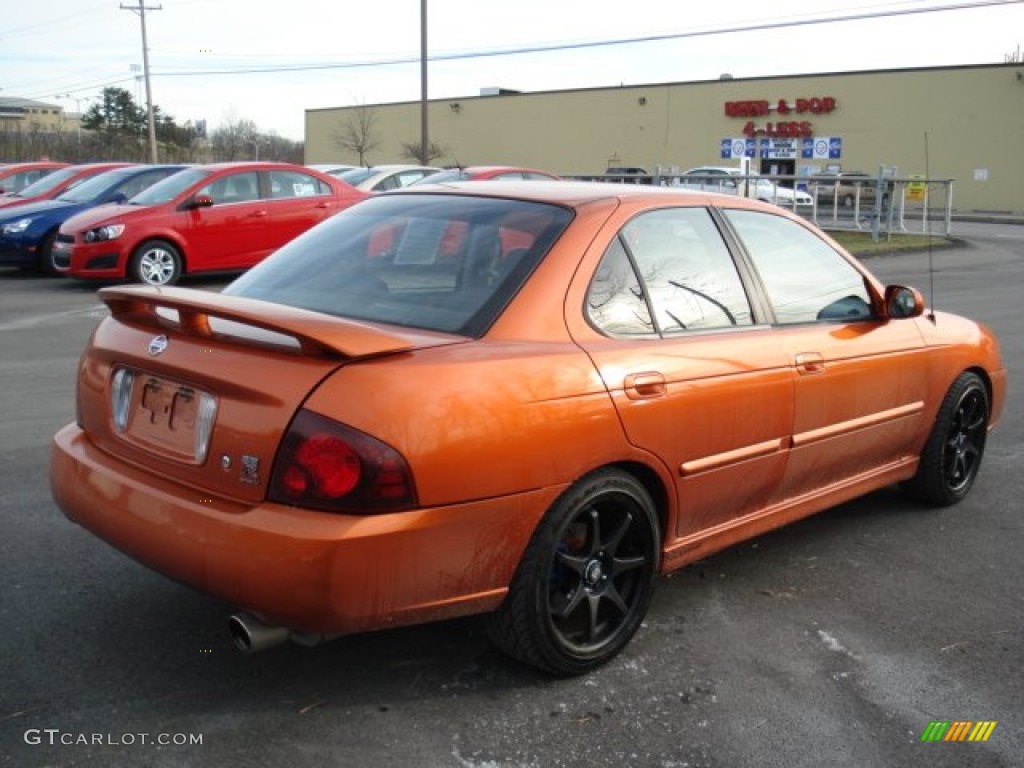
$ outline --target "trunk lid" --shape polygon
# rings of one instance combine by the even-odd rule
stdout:
[[[320,382],[340,366],[359,360],[466,341],[462,336],[367,324],[267,302],[180,288],[120,287],[102,289],[99,294],[112,313],[97,327],[80,363],[77,406],[79,423],[96,446],[137,467],[196,488],[198,499],[215,495],[246,502],[263,500],[277,448],[295,413]]]

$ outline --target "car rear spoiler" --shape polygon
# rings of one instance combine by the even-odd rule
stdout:
[[[295,339],[302,354],[314,357],[360,358],[419,348],[447,345],[465,341],[465,337],[442,333],[374,325],[271,302],[183,288],[140,286],[120,286],[99,289],[98,296],[108,306],[113,317],[124,322],[166,330],[172,329],[189,336],[212,338],[225,336],[211,325],[211,320],[220,319]]]

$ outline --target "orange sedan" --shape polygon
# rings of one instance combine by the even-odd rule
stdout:
[[[621,652],[642,623],[657,576],[760,533],[893,483],[930,504],[950,505],[966,497],[978,475],[988,432],[1001,415],[1007,383],[995,336],[977,322],[927,309],[918,290],[883,285],[823,233],[782,209],[742,198],[630,185],[493,182],[411,188],[358,203],[299,237],[217,294],[180,288],[112,287],[99,291],[111,314],[96,329],[79,365],[76,421],[55,435],[50,473],[54,497],[68,517],[145,565],[240,606],[228,622],[239,647],[254,651],[289,638],[305,644],[343,634],[481,613],[496,645],[526,663],[561,676],[586,672]]]

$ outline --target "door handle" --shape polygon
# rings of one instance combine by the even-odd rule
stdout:
[[[252,212],[248,214],[247,218],[263,218],[268,216],[268,211],[264,209]]]
[[[626,375],[623,387],[626,395],[630,400],[648,399],[666,396],[667,389],[664,376],[658,372],[643,372]]]
[[[823,373],[825,370],[825,362],[823,356],[819,353],[808,352],[810,353],[800,353],[795,356],[795,365],[799,374],[812,374]]]

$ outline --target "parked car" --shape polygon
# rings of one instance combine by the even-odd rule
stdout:
[[[111,203],[122,202],[182,169],[183,165],[133,165],[103,172],[88,179],[52,200],[42,200],[0,211],[0,265],[18,266],[53,274],[56,270],[53,263],[53,245],[62,224],[77,214]]]
[[[305,167],[334,176],[338,176],[344,172],[358,168],[359,166],[340,164],[308,164]]]
[[[186,273],[243,271],[309,228],[368,195],[338,179],[298,165],[265,162],[236,162],[190,167],[121,205],[74,216],[62,226],[54,247],[54,264],[59,271],[84,279],[125,279],[156,285],[174,284]]]
[[[115,168],[128,167],[132,163],[94,163],[69,166],[56,170],[18,191],[0,196],[0,208],[7,208],[39,200],[56,198],[79,183],[98,174]]]
[[[67,163],[46,161],[39,162],[11,163],[0,166],[0,195],[15,193],[53,172],[68,165]]]
[[[449,169],[432,175],[416,182],[417,186],[427,184],[440,184],[461,181],[500,180],[520,180],[541,181],[560,180],[559,176],[540,170],[514,166],[469,166],[469,167]]]
[[[355,168],[336,174],[339,178],[357,188],[369,192],[381,192],[406,187],[442,170],[436,167],[415,165],[378,165],[364,168]]]
[[[727,166],[703,166],[685,171],[676,179],[674,185],[689,189],[718,192],[728,194],[738,194],[792,209],[812,206],[814,201],[810,195],[802,190],[786,187],[753,173],[745,175],[741,169]]]
[[[808,179],[811,191],[817,198],[818,204],[839,205],[850,208],[856,204],[862,207],[875,205],[877,197],[876,191],[877,187],[876,180],[866,173],[855,171],[843,171],[845,172],[815,174]],[[882,200],[883,207],[888,204],[891,185],[887,185]]]
[[[634,185],[496,182],[421,186],[368,198],[294,240],[218,293],[177,288],[106,287],[98,293],[111,312],[96,328],[79,365],[75,420],[54,436],[49,478],[56,502],[69,518],[148,566],[241,607],[228,622],[240,648],[257,651],[291,637],[307,644],[327,637],[478,613],[498,647],[534,666],[562,676],[590,671],[620,652],[644,621],[657,573],[672,571],[734,544],[892,483],[934,505],[962,501],[977,480],[988,433],[1001,417],[1008,379],[993,332],[974,321],[927,309],[919,290],[881,283],[834,241],[792,212],[749,199]]]
[[[703,166],[686,170],[672,180],[671,186],[697,191],[708,191],[726,194],[737,194],[738,185],[736,177],[744,175],[742,169],[728,166]]]
[[[644,183],[648,184],[652,183],[652,178],[646,169],[641,167],[631,167],[613,166],[606,169],[605,174],[606,178],[603,180],[619,183]]]

